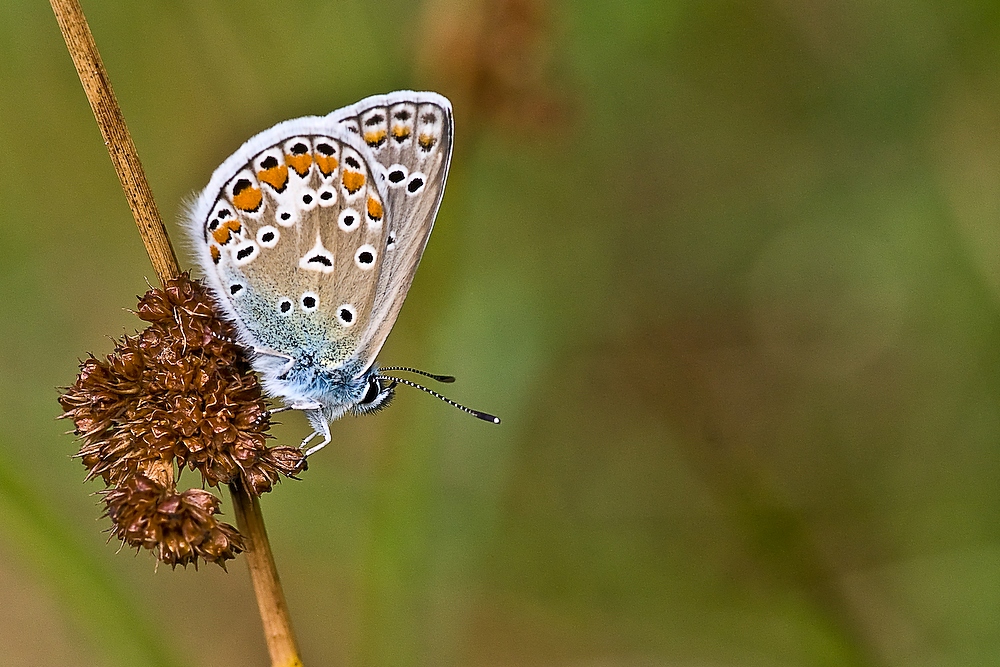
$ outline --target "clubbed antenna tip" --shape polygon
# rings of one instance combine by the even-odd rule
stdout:
[[[414,382],[400,378],[379,374],[377,378],[397,384],[403,384],[423,391],[445,402],[454,407],[474,416],[479,419],[495,424],[501,424],[500,418],[491,414],[469,408],[454,401],[424,386]],[[455,381],[452,376],[438,376],[412,369],[397,367],[389,367],[381,370],[405,370],[421,374],[435,379],[442,378],[447,378],[449,379],[440,381],[447,382]]]

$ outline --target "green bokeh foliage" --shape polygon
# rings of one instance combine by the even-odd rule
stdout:
[[[986,665],[999,663],[1000,572],[997,343],[1000,288],[1000,13],[992,2],[527,2],[484,2],[470,6],[540,7],[542,79],[561,111],[540,121],[498,120],[485,106],[456,105],[457,149],[447,194],[423,264],[381,360],[457,374],[452,397],[505,418],[495,429],[411,391],[378,417],[343,420],[301,481],[283,483],[262,502],[307,665]],[[23,601],[0,624],[0,664],[201,665],[265,664],[266,654],[244,567],[174,572],[106,545],[97,505],[58,414],[55,387],[72,382],[78,359],[139,326],[128,310],[153,276],[48,6],[14,0],[0,5],[0,230],[0,598]],[[221,160],[252,134],[285,118],[331,110],[367,95],[410,86],[461,92],[463,83],[421,59],[449,2],[91,2],[83,3],[161,208],[179,248],[181,207]],[[284,415],[276,439],[291,444],[308,431],[300,415]]]

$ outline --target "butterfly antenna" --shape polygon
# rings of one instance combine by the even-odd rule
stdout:
[[[452,406],[472,415],[484,421],[496,424],[501,422],[499,417],[480,411],[468,408],[422,385],[405,379],[389,376],[377,375],[378,379],[406,385],[423,391],[447,403]],[[446,378],[451,376],[442,376]]]
[[[427,377],[443,383],[451,383],[455,382],[455,376],[434,374],[410,367],[396,366],[379,368],[380,371],[400,371],[412,373]]]

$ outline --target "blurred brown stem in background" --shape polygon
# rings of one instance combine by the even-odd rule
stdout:
[[[154,269],[162,284],[180,274],[179,265],[146,179],[136,151],[81,7],[77,0],[49,0],[101,132]],[[259,503],[240,484],[231,484],[230,489],[240,532],[248,539],[247,561],[256,594],[273,667],[293,667],[302,665],[299,655],[285,600],[271,552]],[[173,481],[173,466],[163,465],[159,469],[148,472],[164,481]]]
[[[567,82],[561,79],[553,54],[557,38],[555,20],[548,0],[429,0],[423,4],[420,34],[425,36],[416,50],[419,71],[433,89],[442,91],[477,126],[489,124],[544,136],[566,129],[572,123],[572,104]]]

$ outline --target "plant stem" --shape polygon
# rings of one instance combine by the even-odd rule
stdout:
[[[241,531],[248,539],[246,558],[251,575],[273,667],[302,667],[291,625],[289,613],[271,551],[258,499],[245,492],[238,483],[231,483],[230,487],[237,520]]]
[[[146,179],[139,158],[87,22],[78,0],[50,0],[53,11],[98,124],[155,272],[162,283],[179,275],[180,267]],[[230,489],[238,526],[248,543],[247,560],[264,628],[266,640],[273,667],[302,667],[287,607],[271,551],[259,502],[238,484],[231,484]],[[173,471],[165,469],[171,480]]]
[[[77,0],[49,0],[96,119],[154,269],[162,283],[180,273],[178,263],[142,168],[138,155],[115,96],[81,6]]]

